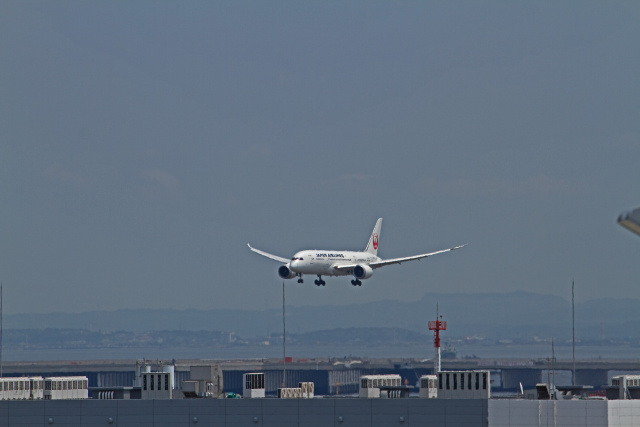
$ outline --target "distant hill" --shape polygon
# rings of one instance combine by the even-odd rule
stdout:
[[[521,339],[533,337],[567,339],[571,337],[571,303],[557,296],[520,292],[503,294],[493,293],[463,294],[427,293],[421,300],[413,302],[387,301],[339,306],[307,306],[287,308],[287,331],[294,334],[341,328],[398,328],[419,333],[427,333],[427,321],[435,319],[436,302],[448,325],[447,335],[451,337],[480,336],[487,338],[500,338]],[[97,311],[78,313],[22,314],[5,315],[4,329],[79,328],[94,331],[128,331],[137,332],[166,330],[205,331],[232,331],[243,337],[259,337],[280,331],[282,327],[282,315],[279,309],[257,311],[239,310],[199,310],[145,309],[137,310]],[[640,300],[626,299],[599,299],[576,304],[576,335],[579,339],[596,338],[622,338],[640,341]]]

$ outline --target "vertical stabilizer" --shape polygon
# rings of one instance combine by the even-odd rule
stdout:
[[[366,247],[364,252],[369,253],[377,257],[377,252],[379,245],[379,241],[382,219],[383,218],[379,218],[376,223],[373,230],[372,234]]]

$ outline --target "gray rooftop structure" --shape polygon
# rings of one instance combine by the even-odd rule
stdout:
[[[448,400],[411,398],[402,399],[316,398],[310,399],[229,399],[143,400],[13,401],[0,401],[0,426],[36,426],[56,425],[89,427],[100,426],[137,427],[187,427],[203,425],[213,426],[342,427],[353,426],[366,427],[401,426],[463,427],[534,427],[542,425],[557,426],[586,426],[597,427],[620,426],[628,427],[640,425],[640,400],[563,400],[483,399],[454,399]]]

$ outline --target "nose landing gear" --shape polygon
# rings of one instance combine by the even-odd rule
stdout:
[[[302,274],[300,273],[296,274],[298,275],[298,278],[297,283],[303,283]]]
[[[326,284],[326,283],[323,279],[322,281],[321,275],[317,275],[318,277],[318,279],[313,282],[318,286],[325,286]]]

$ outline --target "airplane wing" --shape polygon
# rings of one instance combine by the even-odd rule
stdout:
[[[252,247],[251,247],[249,243],[248,246],[250,249],[252,251],[266,257],[276,261],[278,261],[286,264],[289,263],[289,259],[288,259],[259,250]]]
[[[401,264],[401,263],[415,260],[419,260],[430,256],[455,250],[466,246],[466,244],[434,252],[406,257],[383,260],[367,264],[373,269],[393,264]],[[339,270],[349,269],[353,269],[357,264],[350,264],[348,265],[340,265],[333,267]]]
[[[397,258],[379,261],[380,262],[370,263],[369,266],[373,269],[393,264],[400,264],[404,262],[422,259],[430,256],[458,249],[466,246],[466,244],[451,248],[438,251],[430,253],[411,256],[407,257]]]

